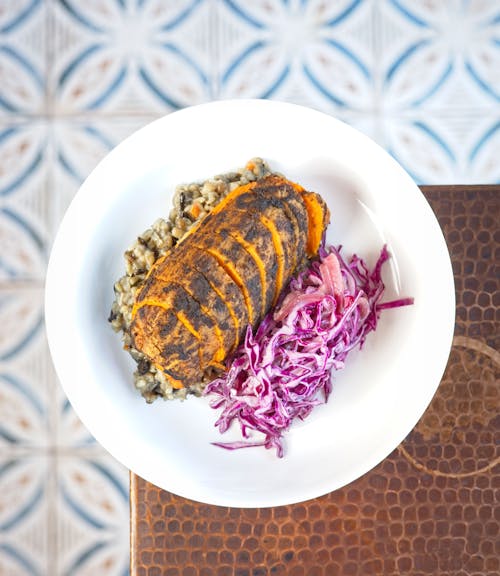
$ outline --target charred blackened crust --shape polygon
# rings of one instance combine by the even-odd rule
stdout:
[[[255,328],[275,302],[293,274],[301,267],[305,259],[316,251],[328,217],[326,206],[314,193],[305,192],[301,187],[280,177],[273,175],[251,184],[241,186],[231,193],[165,257],[155,263],[136,299],[133,314],[131,334],[134,346],[143,353],[168,376],[175,387],[189,386],[189,382],[200,382],[209,369],[222,367],[222,363],[241,340],[249,323]]]

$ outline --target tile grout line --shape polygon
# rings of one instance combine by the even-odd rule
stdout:
[[[47,536],[48,540],[47,544],[48,560],[47,564],[48,574],[58,575],[57,569],[58,565],[57,527],[59,520],[57,496],[58,491],[57,489],[59,469],[58,456],[50,451],[47,456],[52,464],[48,479],[48,497],[47,520]]]
[[[19,290],[24,290],[28,291],[33,290],[43,290],[45,282],[44,278],[38,278],[34,277],[33,279],[20,279],[16,278],[5,280],[0,280],[0,291]]]
[[[373,88],[373,100],[372,100],[374,116],[374,136],[377,142],[385,144],[385,136],[383,128],[382,112],[381,83],[382,68],[380,64],[381,52],[380,46],[381,28],[380,0],[374,0],[373,8],[372,31],[373,55],[374,53],[373,66],[374,81]]]
[[[49,114],[13,114],[0,117],[0,124],[24,123],[38,121],[45,122],[49,124],[55,119],[78,123],[87,122],[114,121],[122,122],[139,120],[150,121],[160,118],[163,114],[159,112],[155,113],[121,112],[116,113],[108,112],[103,113],[95,112],[80,111],[58,114],[54,117]],[[500,112],[500,105],[492,103],[487,110],[478,106],[474,108],[467,106],[461,107],[434,108],[430,110],[425,110],[426,115],[442,118],[468,117],[481,119],[486,118],[497,119]],[[374,82],[373,99],[373,105],[370,111],[374,113],[378,111],[382,98],[381,94],[380,81],[378,80]],[[416,115],[413,110],[401,110],[391,113],[392,117],[400,118]],[[366,115],[367,110],[350,109],[349,113],[354,117]],[[215,99],[220,88],[218,80],[214,80],[211,84],[210,90],[214,92]],[[379,73],[378,65],[374,63],[373,69]],[[217,48],[212,48],[213,52],[218,54]],[[375,96],[375,87],[378,87],[378,92]],[[424,113],[421,109],[420,113]]]
[[[59,195],[54,185],[55,179],[54,129],[54,102],[51,82],[54,60],[54,0],[47,0],[47,10],[45,23],[46,29],[46,71],[45,108],[47,123],[47,171],[44,191],[46,196],[49,243],[47,247],[47,262],[56,232],[58,219]],[[56,450],[59,424],[56,393],[57,379],[48,348],[47,350],[47,372],[50,399],[48,407],[49,443],[47,455],[52,465],[50,469],[49,481],[47,529],[48,561],[48,574],[58,574],[59,563],[58,542],[59,511],[57,497],[58,492],[59,456]]]
[[[51,39],[53,38],[52,23],[52,0],[47,0],[46,3],[45,26],[45,79],[44,102],[44,113],[50,120],[52,110],[50,94],[50,79],[51,77],[53,56],[51,48]]]
[[[220,28],[218,4],[217,0],[211,0],[209,8],[208,29],[208,37],[210,57],[210,67],[212,76],[210,90],[211,91],[210,98],[212,100],[218,99],[220,93],[219,78],[220,48],[219,36],[220,32]]]
[[[45,190],[47,205],[47,213],[49,240],[49,244],[47,247],[47,264],[56,231],[58,207],[58,196],[54,189],[54,183],[55,179],[53,173],[55,164],[53,151],[54,137],[53,139],[54,108],[51,82],[54,59],[54,48],[53,44],[54,32],[54,0],[47,0],[47,9],[45,25],[46,27],[46,65],[45,116],[41,119],[47,121],[47,146],[46,150],[47,172],[45,184]]]

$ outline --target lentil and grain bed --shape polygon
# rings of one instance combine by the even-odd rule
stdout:
[[[261,158],[254,158],[248,162],[244,169],[215,176],[203,182],[177,186],[173,199],[173,208],[170,213],[168,219],[160,218],[148,229],[139,236],[134,244],[125,252],[126,272],[114,285],[115,299],[112,305],[109,321],[116,332],[122,332],[123,345],[138,365],[133,375],[135,387],[149,403],[157,398],[170,399],[185,398],[189,393],[200,395],[205,386],[206,380],[191,384],[189,388],[174,389],[165,374],[154,366],[146,356],[133,347],[130,331],[132,320],[132,311],[137,293],[143,287],[147,274],[157,260],[168,252],[193,226],[205,216],[230,192],[239,186],[261,179],[273,173],[268,166]],[[207,381],[213,376],[208,374]]]

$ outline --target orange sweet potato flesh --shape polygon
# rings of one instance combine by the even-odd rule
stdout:
[[[329,218],[328,209],[320,196],[275,174],[236,189],[225,198],[166,255],[154,264],[142,289],[138,292],[132,315],[131,335],[134,347],[142,352],[165,373],[174,387],[188,387],[203,380],[212,367],[221,365],[242,340],[249,323],[255,329],[293,276],[308,259],[316,255]]]

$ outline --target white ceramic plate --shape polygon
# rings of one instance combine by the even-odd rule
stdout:
[[[46,319],[50,348],[59,378],[75,410],[96,439],[120,462],[148,481],[174,493],[211,504],[254,507],[288,504],[325,494],[358,478],[386,457],[412,429],[431,400],[443,374],[451,344],[455,311],[453,277],[448,252],[439,226],[423,195],[402,168],[381,148],[356,130],[322,113],[287,103],[239,100],[215,102],[178,111],[152,123],[125,140],[102,161],[84,183],[66,213],[52,250],[46,285]],[[414,296],[414,306],[384,312],[377,331],[370,335],[362,352],[353,352],[344,371],[335,375],[334,390],[327,405],[316,408],[307,420],[293,425],[285,440],[285,457],[279,460],[273,452],[258,447],[231,452],[212,446],[209,442],[238,436],[220,436],[214,425],[217,414],[204,399],[146,404],[132,386],[133,361],[121,348],[120,337],[111,330],[107,318],[113,298],[113,282],[124,273],[123,251],[158,217],[169,213],[174,186],[238,168],[254,155],[264,157],[274,169],[325,197],[332,215],[327,241],[344,244],[345,254],[356,252],[373,264],[383,243],[388,243],[392,258],[385,270],[386,298]]]

